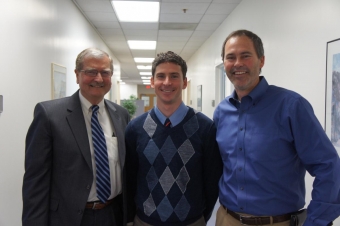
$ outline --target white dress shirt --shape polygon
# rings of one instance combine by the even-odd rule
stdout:
[[[99,104],[98,117],[99,122],[103,130],[105,136],[108,154],[110,171],[111,189],[111,194],[109,200],[121,193],[122,189],[121,167],[120,166],[118,148],[118,144],[113,125],[103,99]],[[91,122],[92,112],[92,105],[79,91],[79,96],[85,120],[89,142],[91,154],[93,173],[93,178],[94,178],[91,189],[88,199],[88,202],[97,201],[99,200],[97,196],[96,187],[96,168],[94,152],[93,144],[92,139]]]

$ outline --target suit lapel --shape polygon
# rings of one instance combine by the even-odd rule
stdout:
[[[90,168],[91,170],[92,168],[92,163],[89,143],[87,131],[83,113],[79,97],[79,89],[77,92],[70,97],[70,101],[68,105],[67,110],[69,113],[66,118],[75,138],[78,144],[80,150],[85,160]]]
[[[105,100],[105,103],[107,107],[110,117],[112,121],[115,132],[117,138],[118,144],[118,151],[121,168],[122,169],[124,168],[125,158],[125,152],[124,133],[125,131],[123,127],[122,129],[122,124],[121,120],[122,120],[113,104]]]

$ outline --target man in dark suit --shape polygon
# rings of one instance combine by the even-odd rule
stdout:
[[[119,105],[104,99],[104,95],[111,89],[111,77],[113,73],[113,65],[112,60],[108,54],[98,49],[90,48],[81,52],[77,57],[75,73],[80,89],[70,97],[38,103],[35,108],[33,121],[28,131],[26,139],[25,162],[25,173],[23,181],[23,209],[22,222],[23,226],[117,226],[126,225],[126,214],[124,164],[125,158],[124,130],[130,119],[127,111]],[[96,138],[92,137],[93,115],[97,115],[103,146],[106,146],[103,152],[106,156],[104,161],[107,166],[108,191],[107,197],[99,198],[101,191],[98,190],[101,177],[98,172],[98,147],[94,145]],[[98,111],[93,109],[100,107]]]

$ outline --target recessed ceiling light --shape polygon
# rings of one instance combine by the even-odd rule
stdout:
[[[133,40],[129,40],[127,41],[130,48],[131,49],[141,49],[152,50],[156,49],[156,41],[141,41]]]
[[[152,63],[154,59],[155,58],[134,58],[135,62],[140,63]]]
[[[119,21],[124,22],[158,22],[159,18],[159,2],[151,2],[129,1],[111,1],[112,5],[115,10],[116,13],[119,20]]]
[[[146,80],[147,79],[151,79],[151,77],[141,77],[141,79]]]
[[[151,65],[147,66],[143,65],[137,65],[137,68],[141,70],[148,70],[152,69],[152,66]]]
[[[140,72],[140,75],[152,75],[152,73],[150,72]]]

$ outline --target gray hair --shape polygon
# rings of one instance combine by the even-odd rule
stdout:
[[[83,64],[84,58],[89,56],[95,58],[101,58],[105,56],[107,56],[110,60],[110,68],[113,73],[113,61],[109,54],[104,51],[101,50],[96,48],[88,48],[79,53],[76,59],[76,70],[79,71],[83,69]]]

